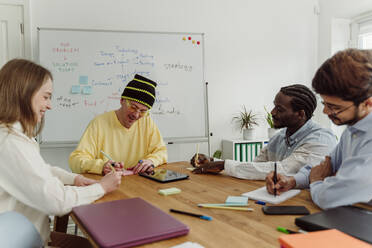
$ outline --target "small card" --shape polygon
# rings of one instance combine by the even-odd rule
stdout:
[[[124,168],[122,176],[123,175],[124,176],[133,175],[133,171],[131,170],[125,170]]]
[[[190,171],[192,171],[196,168],[192,167],[187,167],[186,169]]]
[[[158,192],[160,193],[158,194],[165,195],[177,194],[181,192],[181,190],[177,188],[173,187],[173,188],[164,189],[160,189]]]
[[[247,204],[248,200],[248,197],[240,196],[228,196],[225,202],[227,204]]]

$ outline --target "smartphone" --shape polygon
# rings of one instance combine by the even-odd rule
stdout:
[[[268,215],[309,215],[310,213],[308,209],[306,207],[302,206],[263,206],[262,209],[263,212]]]

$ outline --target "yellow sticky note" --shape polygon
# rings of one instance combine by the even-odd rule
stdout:
[[[160,193],[158,194],[165,195],[177,194],[181,192],[181,190],[177,188],[173,187],[173,188],[164,189],[160,189],[158,192]]]

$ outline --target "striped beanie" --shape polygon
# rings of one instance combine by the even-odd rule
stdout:
[[[147,106],[150,110],[153,105],[155,100],[155,88],[157,85],[155,82],[140,75],[136,74],[133,80],[128,83],[124,90],[122,94],[122,98],[125,99],[132,100],[142,104],[146,106]]]

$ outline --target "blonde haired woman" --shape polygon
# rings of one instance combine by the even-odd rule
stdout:
[[[43,118],[46,111],[51,109],[51,98],[53,89],[52,76],[48,70],[30,61],[19,59],[14,59],[5,64],[0,71],[0,166],[1,170],[0,177],[0,212],[15,211],[24,215],[34,224],[46,244],[50,239],[50,232],[48,215],[63,215],[69,213],[73,207],[93,202],[105,194],[117,189],[121,181],[121,172],[110,173],[98,181],[87,178],[81,175],[70,173],[57,167],[53,167],[46,163],[41,156],[38,144],[34,138],[42,129]],[[52,236],[52,245],[60,245],[55,240],[63,238],[64,243],[76,248],[75,237],[77,242],[82,242],[81,238],[70,235],[56,234]]]

